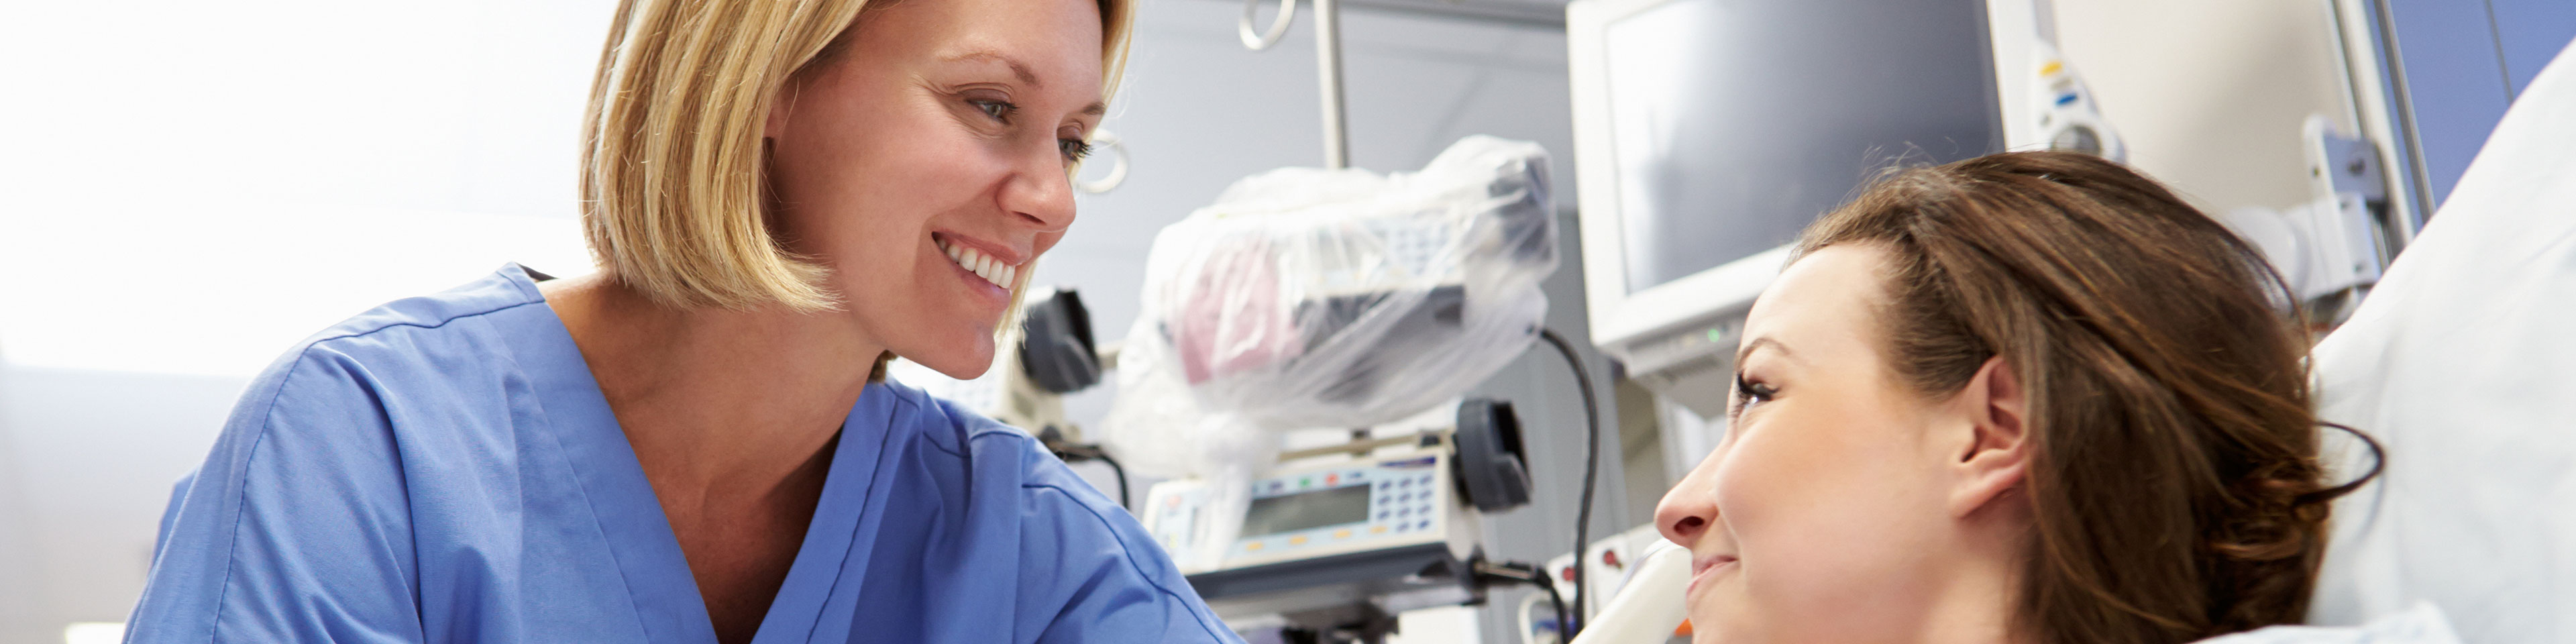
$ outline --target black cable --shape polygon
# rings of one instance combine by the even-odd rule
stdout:
[[[1131,512],[1135,509],[1131,503],[1129,478],[1122,465],[1109,455],[1100,444],[1079,444],[1064,440],[1060,431],[1051,426],[1039,432],[1038,437],[1043,445],[1061,460],[1070,463],[1086,460],[1099,460],[1107,464],[1114,472],[1118,480],[1120,505]]]
[[[1575,621],[1562,625],[1565,641],[1571,641],[1582,629],[1589,592],[1584,583],[1590,519],[1597,477],[1600,430],[1597,398],[1587,369],[1571,344],[1556,332],[1543,327],[1538,330],[1540,338],[1555,347],[1572,369],[1583,401],[1587,429],[1585,468],[1577,518],[1572,573],[1572,582],[1577,592],[1573,605]],[[1552,594],[1555,586],[1546,584]]]
[[[1542,569],[1535,583],[1546,593],[1556,618],[1559,633],[1564,634],[1562,641],[1571,641],[1572,636],[1570,632],[1572,623],[1568,617],[1567,606],[1555,584],[1550,582]]]
[[[1108,465],[1116,475],[1118,480],[1119,498],[1121,506],[1132,511],[1133,507],[1130,502],[1129,483],[1128,476],[1119,462],[1110,456],[1103,450],[1098,450],[1095,457]]]

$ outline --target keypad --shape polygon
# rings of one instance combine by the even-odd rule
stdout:
[[[1375,522],[1380,526],[1371,533],[1397,532],[1408,533],[1430,530],[1433,518],[1438,512],[1437,475],[1432,473],[1399,473],[1380,475],[1373,483],[1374,495]],[[1352,474],[1344,476],[1349,480],[1364,480],[1360,475]]]

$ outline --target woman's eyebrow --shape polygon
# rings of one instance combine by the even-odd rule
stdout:
[[[1014,58],[995,50],[984,49],[964,52],[942,57],[941,61],[952,63],[979,61],[997,62],[1008,67],[1016,79],[1033,90],[1042,89],[1043,83],[1030,67]],[[1106,113],[1105,102],[1095,101],[1078,112],[1086,116],[1100,116]]]
[[[1029,67],[1017,60],[997,51],[989,50],[975,50],[942,57],[942,62],[953,62],[984,61],[997,62],[1007,66],[1018,80],[1034,89],[1043,87],[1043,83]]]
[[[1746,341],[1736,354],[1735,359],[1736,363],[1740,364],[1752,353],[1757,349],[1764,346],[1769,346],[1784,357],[1790,357],[1794,355],[1786,345],[1768,336],[1761,336]]]

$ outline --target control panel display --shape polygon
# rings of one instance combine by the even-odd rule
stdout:
[[[1333,489],[1254,499],[1251,503],[1241,534],[1247,537],[1263,536],[1326,526],[1367,521],[1371,488],[1365,486],[1348,486]]]
[[[1451,528],[1447,515],[1457,509],[1445,456],[1434,447],[1407,454],[1384,455],[1372,460],[1285,471],[1251,481],[1239,529],[1208,565],[1208,571],[1448,541]],[[1148,504],[1146,527],[1161,544],[1188,562],[1197,560],[1196,532],[1205,526],[1214,495],[1194,482],[1170,481],[1157,484]]]

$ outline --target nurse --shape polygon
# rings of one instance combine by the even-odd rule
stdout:
[[[1236,642],[1131,518],[1023,434],[882,378],[884,359],[899,354],[960,379],[984,372],[1031,265],[1075,219],[1068,181],[1126,53],[1131,7],[1126,0],[626,0],[611,28],[586,120],[582,185],[585,231],[602,271],[562,281],[513,265],[451,291],[390,303],[324,331],[282,357],[249,387],[205,464],[175,491],[130,642]]]

